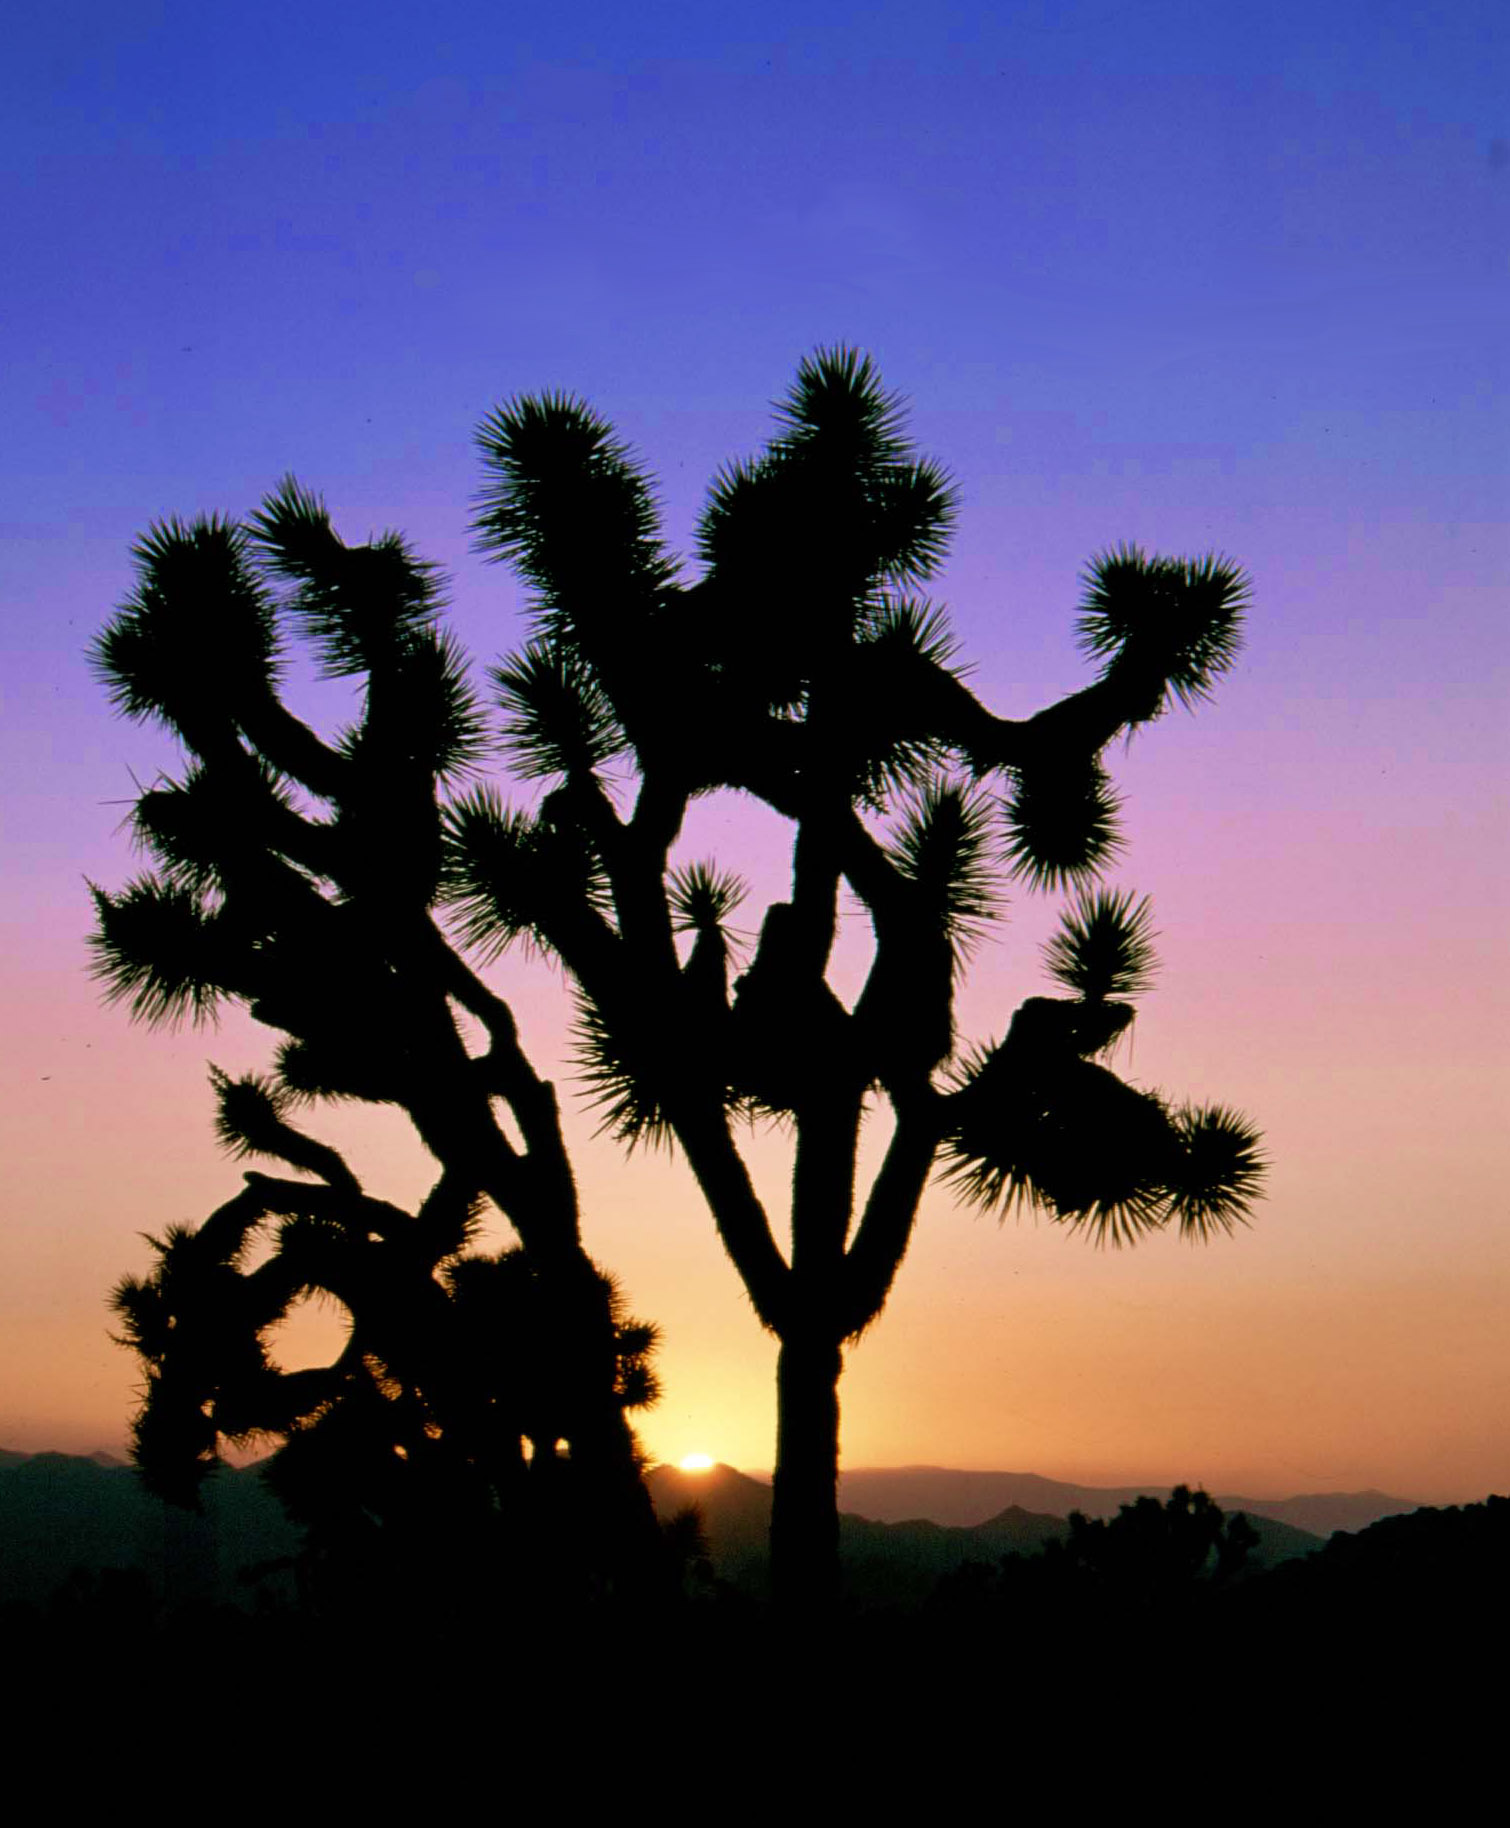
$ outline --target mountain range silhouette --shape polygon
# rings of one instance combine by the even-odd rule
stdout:
[[[201,1515],[178,1510],[148,1495],[128,1465],[108,1453],[80,1455],[0,1449],[0,1604],[41,1601],[81,1573],[123,1567],[145,1575],[156,1597],[170,1605],[194,1602],[246,1605],[259,1589],[265,1597],[284,1597],[290,1591],[286,1565],[299,1546],[299,1534],[252,1467],[224,1470],[207,1483]],[[841,1479],[841,1551],[852,1598],[905,1603],[925,1597],[939,1578],[966,1562],[994,1563],[1013,1551],[1031,1553],[1066,1532],[1069,1511],[1108,1517],[1140,1495],[1168,1496],[1166,1487],[1093,1488],[1054,1481],[1037,1475],[914,1467],[850,1471]],[[722,1581],[755,1594],[765,1592],[771,1485],[721,1464],[699,1474],[662,1464],[647,1475],[652,1497],[663,1519],[693,1505],[700,1511],[713,1569]],[[1243,1511],[1260,1536],[1253,1564],[1261,1568],[1306,1555],[1336,1529],[1356,1530],[1417,1507],[1386,1493],[1362,1492],[1260,1500],[1220,1496],[1223,1511]]]

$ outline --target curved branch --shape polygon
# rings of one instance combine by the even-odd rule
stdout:
[[[841,1285],[841,1333],[846,1339],[859,1335],[879,1315],[910,1242],[920,1202],[934,1162],[942,1127],[941,1102],[929,1086],[918,1084],[892,1098],[897,1123],[885,1157],[873,1183],[858,1230],[845,1257]]]
[[[790,1319],[791,1270],[775,1242],[767,1215],[743,1161],[729,1134],[726,1112],[709,1101],[682,1096],[671,1102],[671,1119],[710,1210],[723,1245],[741,1277],[762,1326],[784,1338]]]

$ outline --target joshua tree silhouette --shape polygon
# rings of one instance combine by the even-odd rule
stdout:
[[[717,476],[697,532],[702,579],[686,586],[660,542],[651,488],[605,422],[572,398],[518,398],[479,430],[487,478],[475,521],[483,549],[512,562],[533,591],[534,639],[494,671],[516,773],[546,788],[532,813],[461,777],[481,756],[485,726],[436,614],[434,577],[392,534],[363,549],[340,545],[319,502],[288,481],[244,530],[216,522],[158,528],[140,547],[141,588],[96,651],[121,708],[168,722],[194,758],[185,778],[142,796],[135,823],[160,868],[116,898],[98,891],[100,971],[148,1019],[207,1013],[230,995],[290,1035],[277,1060],[277,1092],[399,1103],[444,1169],[432,1202],[491,1198],[513,1221],[537,1273],[597,1320],[601,1365],[615,1363],[613,1317],[585,1253],[553,1095],[524,1060],[508,1010],[478,975],[512,942],[526,939],[563,963],[578,999],[583,1073],[625,1143],[675,1139],[685,1154],[760,1321],[780,1339],[772,1575],[787,1605],[821,1611],[837,1592],[838,1387],[843,1351],[882,1311],[935,1168],[984,1208],[1029,1204],[1113,1244],[1170,1226],[1202,1239],[1244,1220],[1264,1176],[1258,1134],[1231,1110],[1171,1105],[1103,1065],[1154,968],[1148,905],[1093,885],[1119,847],[1116,800],[1100,762],[1106,744],[1206,695],[1237,654],[1248,584],[1227,560],[1156,558],[1122,546],[1091,562],[1078,628],[1096,680],[1022,722],[996,717],[963,682],[944,612],[913,594],[943,559],[956,505],[945,474],[915,453],[869,359],[838,349],[803,362],[765,454]],[[1005,875],[1075,894],[1046,962],[1067,995],[1026,1000],[999,1040],[968,1048],[955,1035],[954,996],[973,943],[996,919]],[[737,875],[673,856],[690,802],[720,788],[754,797],[790,822],[792,891],[765,910],[753,959],[732,984]],[[332,748],[292,717],[277,695],[278,612],[314,641],[328,671],[366,679],[364,721]],[[785,1124],[795,1140],[788,1247],[783,1248],[739,1149],[740,1122]],[[865,910],[875,947],[863,991],[846,1007],[827,980],[843,890]],[[626,1467],[632,1453],[613,1376],[572,1421],[572,1442]],[[867,1109],[889,1113],[890,1139],[868,1190],[857,1187],[857,1144]],[[493,1117],[492,1098],[508,1101],[527,1147],[514,1151]],[[482,1024],[487,1050],[468,1053],[452,1005]]]
[[[760,1321],[780,1339],[772,1554],[777,1594],[800,1609],[822,1608],[837,1590],[838,1385],[844,1347],[876,1320],[903,1259],[927,1181],[939,1164],[962,1196],[988,1208],[1027,1203],[1119,1245],[1167,1225],[1202,1239],[1244,1220],[1264,1173],[1257,1132],[1229,1109],[1177,1107],[1125,1083],[1098,1060],[1124,1031],[1154,966],[1147,904],[1091,886],[1119,847],[1116,802],[1099,759],[1109,741],[1204,698],[1237,654],[1248,582],[1227,560],[1154,558],[1122,546],[1092,561],[1078,626],[1096,681],[1023,722],[996,717],[964,684],[943,611],[910,593],[939,566],[956,509],[948,479],[914,451],[869,359],[841,348],[803,362],[765,454],[717,476],[697,532],[702,579],[685,586],[659,540],[652,491],[608,426],[578,400],[517,398],[479,430],[487,478],[475,521],[483,548],[511,562],[533,591],[535,639],[495,672],[518,773],[550,784],[536,815],[510,810],[488,786],[451,803],[442,884],[463,943],[484,963],[524,937],[562,961],[579,997],[584,1070],[613,1130],[627,1143],[674,1138],[686,1155]],[[1046,962],[1069,996],[1029,998],[998,1042],[962,1049],[954,1032],[954,994],[973,940],[993,922],[1006,872],[1037,888],[1078,890]],[[792,892],[765,911],[753,960],[731,986],[731,915],[745,887],[713,862],[676,866],[671,856],[693,798],[722,787],[760,799],[792,827]],[[736,1119],[785,1123],[796,1140],[786,1250],[740,1156]],[[827,980],[843,888],[869,915],[875,952],[862,993],[846,1008]],[[861,1120],[878,1098],[890,1110],[891,1139],[868,1191],[856,1187]]]
[[[486,1509],[518,1493],[525,1439],[535,1444],[533,1491],[557,1471],[557,1443],[570,1443],[570,1484],[623,1565],[655,1532],[626,1410],[651,1399],[653,1331],[626,1319],[618,1293],[587,1256],[554,1093],[524,1056],[510,1009],[464,962],[434,921],[443,854],[441,795],[483,755],[487,729],[452,641],[439,627],[436,579],[394,534],[354,549],[338,540],[321,505],[287,481],[245,528],[217,519],[159,525],[136,547],[137,589],[94,644],[93,660],[121,711],[165,725],[187,754],[183,773],[140,794],[134,833],[157,867],[117,895],[96,888],[95,966],[109,993],[150,1024],[209,1018],[228,1000],[286,1034],[270,1078],[215,1079],[221,1139],[235,1154],[262,1156],[307,1179],[248,1173],[245,1190],[196,1231],[169,1232],[150,1277],[123,1281],[114,1302],[147,1373],[136,1457],[159,1489],[190,1502],[222,1439],[266,1434],[287,1442],[274,1476],[299,1510],[346,1478],[352,1507],[414,1509],[412,1493],[467,1488]],[[413,1215],[370,1197],[342,1156],[289,1121],[294,1103],[349,1098],[401,1108],[441,1167],[435,1186]],[[312,642],[327,675],[356,677],[366,686],[360,720],[331,745],[291,714],[278,690],[290,633]],[[282,1375],[267,1353],[267,1331],[310,1291],[335,1295],[352,1316],[348,1348],[326,1369]],[[488,1260],[469,1249],[488,1203],[508,1217],[525,1249]],[[275,1249],[250,1269],[252,1241],[276,1220]],[[510,1111],[519,1143],[509,1141],[494,1104]],[[464,1040],[463,1014],[484,1044]]]
[[[284,1121],[285,1094],[263,1080],[217,1077],[221,1132],[241,1154],[252,1146],[308,1171],[320,1160],[325,1171],[312,1181],[249,1173],[243,1190],[196,1229],[176,1228],[152,1243],[158,1259],[148,1277],[124,1277],[112,1302],[145,1373],[144,1398],[134,1426],[134,1457],[151,1490],[192,1507],[226,1440],[280,1442],[263,1474],[308,1535],[302,1568],[318,1582],[317,1604],[370,1609],[377,1596],[388,1620],[409,1597],[417,1619],[448,1591],[475,1611],[488,1592],[518,1596],[518,1576],[551,1603],[605,1581],[619,1589],[651,1576],[634,1559],[648,1547],[605,1496],[590,1456],[559,1454],[576,1417],[593,1408],[607,1380],[627,1411],[655,1400],[655,1329],[627,1318],[619,1292],[605,1277],[601,1289],[613,1324],[614,1364],[599,1363],[600,1330],[582,1336],[576,1302],[562,1307],[523,1249],[486,1255],[468,1247],[478,1222],[475,1206],[433,1198],[415,1215],[363,1194],[338,1166],[339,1158]],[[310,1295],[339,1301],[351,1326],[331,1364],[290,1372],[279,1368],[268,1336]],[[249,1259],[270,1228],[272,1250],[258,1262]]]

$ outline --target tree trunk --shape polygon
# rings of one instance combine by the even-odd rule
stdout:
[[[837,1606],[840,1588],[837,1495],[839,1443],[838,1382],[843,1364],[839,1345],[829,1338],[798,1334],[782,1341],[778,1361],[778,1430],[771,1533],[773,1591],[778,1608],[790,1616],[816,1620]]]

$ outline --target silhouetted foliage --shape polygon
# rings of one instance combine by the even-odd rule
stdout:
[[[1072,1511],[1066,1536],[1047,1541],[1038,1555],[1009,1554],[994,1565],[970,1562],[939,1582],[930,1603],[937,1619],[975,1628],[995,1629],[1007,1624],[1031,1634],[1151,1625],[1172,1629],[1190,1620],[1247,1573],[1249,1554],[1258,1546],[1258,1534],[1242,1515],[1226,1516],[1205,1492],[1176,1485],[1166,1502],[1146,1495],[1120,1507],[1114,1519],[1094,1519]]]
[[[626,1413],[655,1401],[655,1329],[628,1317],[617,1289],[604,1278],[602,1293],[613,1324],[614,1364],[601,1365],[596,1327],[584,1334],[576,1301],[562,1301],[523,1249],[487,1254],[466,1247],[476,1221],[470,1212],[410,1214],[327,1183],[279,1181],[257,1173],[239,1196],[195,1230],[181,1228],[152,1243],[158,1260],[149,1276],[123,1278],[112,1303],[145,1372],[144,1400],[134,1423],[134,1457],[151,1490],[175,1502],[195,1505],[202,1480],[220,1463],[222,1444],[278,1443],[261,1474],[308,1536],[299,1571],[316,1608],[353,1610],[380,1594],[389,1614],[406,1597],[418,1613],[448,1602],[476,1608],[486,1581],[505,1589],[523,1574],[540,1589],[558,1595],[583,1571],[611,1566],[617,1552],[593,1514],[599,1495],[568,1451],[572,1419],[592,1407],[606,1376]],[[327,1366],[281,1371],[268,1336],[301,1301],[338,1301],[350,1320],[344,1344]],[[220,1081],[222,1116],[253,1083]],[[453,1580],[458,1564],[474,1571],[464,1587]],[[261,1261],[249,1263],[259,1243],[272,1245]]]
[[[438,1577],[465,1537],[495,1537],[506,1525],[521,1563],[591,1544],[581,1566],[610,1581],[655,1552],[656,1532],[626,1412],[654,1399],[653,1330],[627,1318],[616,1288],[587,1258],[554,1092],[525,1058],[508,1005],[463,961],[434,919],[444,864],[443,803],[487,753],[489,725],[440,613],[439,579],[392,533],[355,548],[337,538],[322,503],[289,478],[244,526],[218,519],[159,524],[136,546],[137,588],[94,644],[93,662],[121,711],[165,726],[183,749],[183,767],[139,795],[132,828],[155,868],[116,894],[96,887],[95,969],[110,996],[153,1025],[208,1020],[231,1002],[285,1034],[271,1075],[233,1079],[213,1068],[219,1138],[232,1155],[272,1162],[197,1229],[174,1227],[153,1241],[155,1268],[118,1286],[114,1307],[146,1373],[134,1455],[154,1490],[191,1505],[226,1441],[282,1443],[268,1474],[322,1555],[344,1537],[348,1570],[365,1557],[384,1580],[400,1565]],[[344,1157],[293,1121],[320,1100],[392,1105],[406,1114],[441,1172],[414,1213],[370,1196]],[[292,639],[312,647],[324,675],[360,685],[358,719],[328,743],[291,713],[279,690]],[[337,1301],[350,1321],[344,1348],[330,1365],[289,1373],[276,1364],[273,1332],[301,1300]],[[477,1238],[489,1210],[509,1220],[523,1248],[485,1255]]]
[[[136,826],[160,868],[118,897],[99,892],[98,962],[109,989],[149,1020],[207,1016],[228,996],[288,1033],[265,1109],[245,1094],[248,1147],[268,1124],[289,1161],[328,1178],[326,1158],[288,1156],[279,1098],[352,1097],[401,1105],[445,1170],[434,1196],[450,1212],[483,1195],[510,1216],[542,1277],[565,1277],[598,1321],[601,1365],[613,1363],[612,1317],[582,1249],[553,1097],[522,1058],[509,1014],[476,971],[519,942],[561,963],[577,997],[582,1075],[611,1132],[626,1142],[673,1142],[684,1151],[760,1321],[780,1338],[773,1556],[778,1590],[796,1604],[828,1604],[837,1582],[838,1383],[844,1351],[881,1313],[935,1169],[969,1202],[1004,1213],[1025,1205],[1113,1245],[1168,1227],[1198,1240],[1245,1222],[1265,1168],[1256,1130],[1227,1107],[1180,1105],[1123,1081],[1104,1062],[1155,971],[1148,904],[1095,884],[1122,844],[1102,752],[1178,705],[1202,701],[1236,657],[1249,584],[1229,560],[1155,558],[1123,545],[1091,561],[1077,629],[1096,680],[1026,720],[999,718],[969,690],[944,610],[918,594],[943,561],[958,505],[946,473],[916,452],[869,359],[842,348],[803,361],[766,450],[717,474],[696,533],[700,579],[687,584],[661,541],[652,487],[602,418],[564,395],[512,400],[485,419],[476,529],[482,549],[511,563],[530,591],[531,640],[491,675],[515,769],[539,790],[529,809],[466,777],[483,759],[488,725],[437,618],[438,579],[395,535],[347,549],[316,500],[290,479],[245,529],[217,521],[158,528],[139,548],[140,588],[96,650],[118,704],[172,727],[193,757],[182,779],[142,796]],[[954,999],[974,944],[994,928],[1009,878],[1077,895],[1045,962],[1067,996],[1028,998],[996,1040],[971,1044],[956,1034]],[[747,890],[729,868],[675,854],[691,802],[717,789],[750,796],[790,821],[792,892],[764,910],[748,960],[730,918]],[[276,692],[285,629],[313,642],[327,673],[365,682],[364,717],[332,747],[292,718]],[[740,1124],[781,1124],[796,1143],[787,1247],[757,1193],[739,1147]],[[843,895],[864,910],[875,946],[864,989],[848,1007],[828,980]],[[861,1125],[878,1110],[891,1122],[883,1161],[867,1191],[856,1187]],[[622,1440],[622,1407],[605,1375],[595,1438]],[[494,1121],[490,1099],[507,1099],[527,1143],[517,1154]],[[464,1046],[453,1004],[487,1031],[483,1053]]]
[[[1078,1512],[1071,1513],[1068,1538],[1048,1545],[1044,1554],[1051,1563],[1060,1558],[1116,1601],[1161,1609],[1185,1595],[1198,1583],[1214,1587],[1225,1586],[1241,1572],[1259,1537],[1242,1516],[1227,1517],[1205,1492],[1177,1485],[1166,1502],[1145,1496],[1120,1507],[1116,1519],[1091,1519]]]
[[[1228,560],[1151,558],[1125,545],[1091,561],[1077,630],[1099,677],[1082,691],[1022,722],[996,717],[967,687],[943,609],[914,594],[941,564],[958,505],[949,478],[908,443],[901,409],[866,357],[835,349],[803,362],[764,453],[719,472],[697,531],[701,579],[685,584],[661,542],[651,485],[600,417],[561,395],[504,404],[480,428],[486,479],[475,522],[483,549],[510,561],[531,591],[533,641],[495,673],[517,762],[548,789],[532,814],[479,789],[449,808],[443,883],[458,937],[483,959],[521,938],[559,960],[577,988],[584,1076],[612,1132],[628,1144],[674,1140],[685,1152],[760,1320],[781,1339],[773,1545],[778,1586],[798,1602],[824,1603],[837,1579],[837,1387],[843,1348],[878,1317],[908,1244],[922,1192],[937,1166],[966,1200],[1004,1212],[1025,1204],[1114,1245],[1168,1226],[1199,1240],[1244,1222],[1264,1176],[1258,1133],[1229,1108],[1184,1106],[1123,1082],[1103,1063],[1155,971],[1149,906],[1094,884],[1121,844],[1102,751],[1178,705],[1205,699],[1236,656],[1249,585]],[[1077,897],[1046,962],[1069,996],[1028,998],[995,1042],[962,1044],[953,999],[974,942],[994,926],[1011,875],[1034,888],[1073,887]],[[715,863],[672,860],[692,800],[717,788],[752,796],[791,822],[792,893],[764,910],[752,958],[736,977],[738,878]],[[788,1250],[753,1187],[734,1126],[749,1118],[788,1126],[796,1142]],[[863,991],[848,1008],[827,981],[843,893],[869,917],[875,953]],[[892,1119],[885,1160],[866,1194],[855,1187],[861,1123],[880,1104]]]
[[[1258,1640],[1280,1648],[1303,1632],[1385,1653],[1397,1667],[1407,1658],[1419,1658],[1421,1667],[1440,1671],[1444,1652],[1466,1654],[1459,1676],[1466,1676],[1510,1610],[1510,1496],[1492,1495],[1480,1504],[1439,1508],[1425,1507],[1378,1521],[1357,1532],[1337,1531],[1319,1552],[1276,1568],[1257,1592],[1243,1595],[1243,1626]]]

